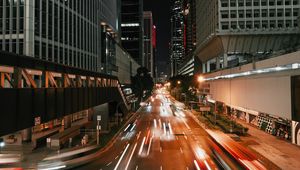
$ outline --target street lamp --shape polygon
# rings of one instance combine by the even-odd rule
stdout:
[[[201,76],[198,76],[197,80],[200,84],[201,83],[205,81],[204,77],[200,75]]]
[[[197,80],[199,84],[199,96],[198,97],[199,103],[200,105],[201,97],[201,93],[200,95],[201,91],[200,89],[201,87],[201,82],[202,84],[205,80],[203,76],[201,75],[200,74],[197,78]]]
[[[4,138],[0,138],[0,154],[2,149],[5,145],[5,143],[3,139]]]
[[[181,81],[177,81],[177,84],[180,85],[181,83]]]

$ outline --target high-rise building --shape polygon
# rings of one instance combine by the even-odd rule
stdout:
[[[299,13],[300,5],[298,0],[224,0],[196,0],[197,14],[197,46],[196,55],[200,58],[203,63],[203,72],[208,72],[222,68],[231,67],[267,58],[276,52],[285,51],[292,51],[300,44],[299,29]]]
[[[109,36],[114,38],[116,32],[118,32],[117,0],[111,0],[107,1],[99,0],[80,1],[66,0],[20,0],[8,1],[0,0],[0,49],[7,51],[30,56],[58,63],[94,71],[105,72],[107,63],[115,65],[115,63],[108,63],[107,57],[111,59],[113,55],[108,54],[112,51],[108,48],[108,43],[104,44],[101,39],[107,40]],[[107,51],[104,56],[103,51]],[[115,61],[112,58],[111,62]]]
[[[185,55],[192,55],[196,47],[196,0],[185,0],[184,5],[184,11],[185,21],[184,34],[186,43],[185,50]]]
[[[157,29],[156,25],[153,25],[152,30],[152,39],[153,55],[153,77],[155,82],[157,82],[158,70],[157,61],[158,63],[157,58]]]
[[[171,76],[175,76],[177,74],[177,70],[179,65],[182,61],[185,54],[185,43],[184,26],[185,28],[184,21],[184,15],[183,10],[184,5],[183,0],[175,0],[174,3],[171,8],[171,36],[170,49],[171,69]]]
[[[143,56],[144,55],[143,48],[144,43],[143,42],[144,38],[142,37],[144,36],[143,29],[144,26],[143,21],[143,0],[121,0],[121,43],[122,45],[135,60],[141,65],[143,65],[144,61]]]
[[[153,26],[153,21],[152,12],[150,11],[145,11],[144,14],[144,62],[143,64],[151,73],[152,78],[154,74],[154,58],[153,51],[154,53],[153,42],[153,31],[152,31],[154,24]]]

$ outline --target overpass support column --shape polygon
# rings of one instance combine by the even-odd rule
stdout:
[[[65,116],[63,120],[64,122],[64,126],[63,130],[71,127],[72,121],[72,115],[68,115],[66,116]]]
[[[207,69],[206,70],[208,74],[210,71],[210,61],[207,61],[207,65],[206,63],[207,67],[206,66]]]
[[[93,119],[94,110],[95,109],[91,108],[87,110],[88,121],[92,121]]]
[[[228,55],[226,54],[224,54],[223,61],[223,68],[229,67],[228,66]]]
[[[218,57],[220,56],[216,57],[216,69],[219,70],[220,68],[220,57]]]

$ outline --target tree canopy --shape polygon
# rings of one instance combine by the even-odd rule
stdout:
[[[152,78],[148,69],[144,67],[141,67],[137,69],[137,74],[133,77],[131,79],[132,89],[134,94],[138,97],[139,101],[140,101],[144,98],[146,98],[150,96],[153,90],[154,83]]]

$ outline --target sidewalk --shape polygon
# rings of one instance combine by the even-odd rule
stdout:
[[[264,132],[240,120],[237,120],[237,122],[250,129],[249,130],[248,132],[249,136],[243,137],[241,137],[242,141],[243,144],[254,150],[268,159],[278,166],[282,169],[286,169],[293,170],[300,169],[300,147],[271,135]]]
[[[32,143],[23,144],[17,147],[16,146],[12,146],[6,147],[5,152],[3,149],[2,152],[2,156],[0,153],[0,156],[5,158],[5,154],[16,153],[18,153],[22,155],[23,160],[20,162],[7,165],[1,165],[0,163],[0,169],[2,168],[17,167],[22,167],[26,169],[37,169],[38,167],[38,163],[39,163],[46,158],[52,159],[52,158],[56,159],[56,157],[63,157],[74,154],[77,154],[77,152],[85,151],[87,149],[94,149],[99,146],[95,145],[96,139],[91,139],[87,145],[81,146],[80,143],[80,138],[76,137],[78,138],[74,138],[73,142],[74,146],[69,148],[67,147],[58,151],[45,147],[38,148],[34,150],[33,151]],[[107,147],[111,147],[114,140],[115,140],[119,133],[115,133],[111,140],[107,142],[105,146],[101,146],[103,147],[100,151],[106,150],[108,148]],[[133,118],[139,114],[132,113],[128,114],[128,117],[124,120],[123,124],[129,121]],[[102,142],[101,143],[105,142],[103,137],[101,138]],[[119,128],[119,132],[121,130],[123,126]],[[78,136],[82,136],[84,134],[82,134]]]
[[[240,136],[241,141],[238,142],[247,147],[257,153],[258,155],[260,159],[266,159],[270,162],[271,160],[270,167],[276,169],[281,168],[279,169],[298,170],[300,167],[300,147],[271,135],[264,132],[240,120],[235,120],[241,124],[245,127],[249,128],[247,136]],[[194,110],[190,112],[194,115],[199,113]],[[206,127],[203,123],[199,121],[202,127]],[[226,135],[230,136],[229,134]]]

